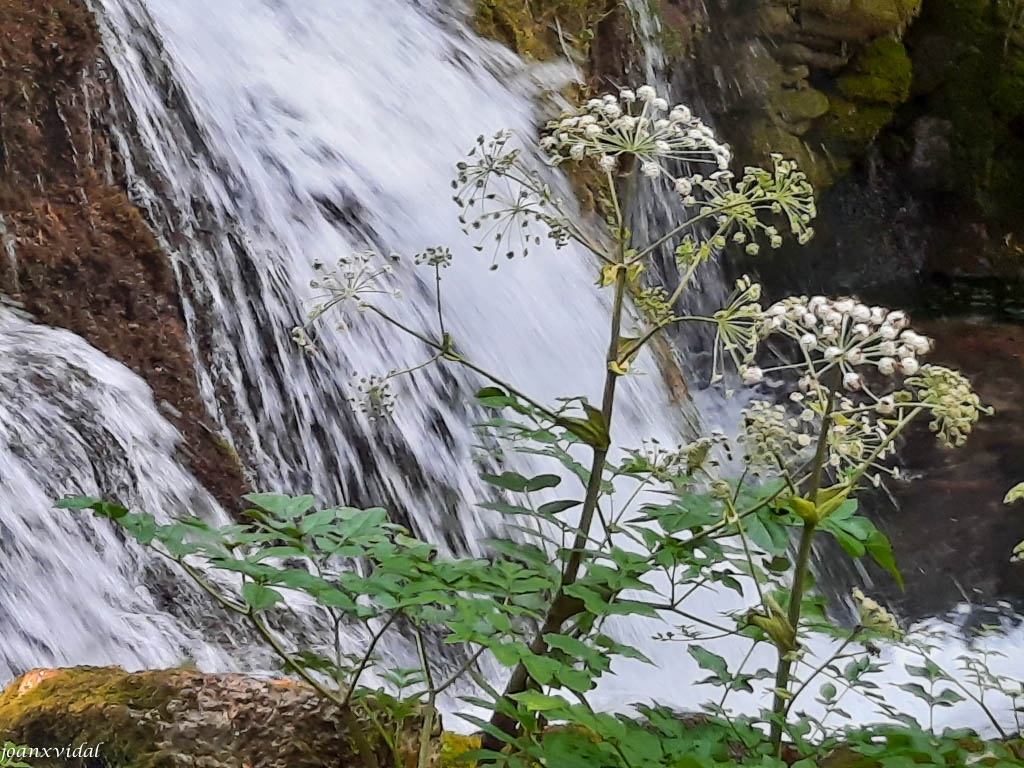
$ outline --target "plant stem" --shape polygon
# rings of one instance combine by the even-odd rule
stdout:
[[[417,768],[427,768],[430,758],[430,747],[436,709],[437,690],[435,687],[421,628],[416,625],[416,647],[429,693],[423,717],[423,723],[420,738],[420,745],[418,757]]]
[[[571,553],[563,571],[560,587],[553,600],[541,628],[529,646],[531,654],[543,656],[549,649],[544,635],[560,631],[565,622],[579,611],[575,600],[564,591],[578,580],[591,527],[598,507],[608,449],[594,447],[584,502]],[[605,378],[602,396],[601,412],[606,427],[610,432],[614,409],[615,394],[619,375],[612,369],[618,358],[627,277],[625,268],[617,270],[611,316],[609,341],[605,364]],[[624,264],[627,247],[624,215],[615,192],[614,181],[609,174],[608,182],[617,219],[619,264]],[[530,685],[529,673],[521,660],[513,671],[503,693],[506,698],[527,690]],[[519,724],[496,708],[490,723],[510,736],[517,735]],[[501,747],[500,739],[490,734],[485,734],[482,740],[482,748],[498,751]]]
[[[790,597],[788,620],[794,631],[798,630],[801,614],[803,597],[817,521],[808,519],[803,526]],[[777,755],[781,754],[783,721],[788,711],[786,698],[793,664],[788,651],[780,647],[773,699],[773,713],[776,717],[771,726],[770,738],[773,749]],[[809,501],[816,505],[824,473],[829,434],[832,424],[836,395],[835,388],[829,388],[829,393],[812,467]]]
[[[383,624],[378,631],[374,633],[360,663],[355,671],[349,684],[343,704],[345,706],[349,705],[354,692],[357,688],[358,682],[362,674],[368,665],[379,642],[383,636],[396,620],[399,614],[394,612]]]

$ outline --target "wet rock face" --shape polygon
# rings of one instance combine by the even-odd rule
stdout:
[[[93,20],[83,0],[57,0],[43,4],[32,0],[0,0],[0,290],[18,301],[42,323],[67,328],[141,375],[152,387],[157,400],[169,403],[168,416],[184,434],[183,457],[202,482],[225,504],[244,491],[234,460],[203,426],[205,412],[194,381],[193,364],[171,263],[138,211],[125,194],[126,180],[108,121],[118,89],[105,62]]]
[[[924,418],[906,433],[900,453],[904,481],[887,481],[885,490],[860,495],[861,505],[889,537],[907,588],[901,589],[892,577],[872,563],[861,561],[867,571],[856,571],[837,546],[823,541],[818,561],[823,589],[845,597],[858,584],[894,608],[906,621],[946,614],[954,606],[967,603],[977,609],[968,622],[994,623],[994,613],[1019,613],[1024,605],[1024,564],[1010,562],[1011,550],[1024,536],[1024,513],[1019,506],[1002,504],[1006,492],[1024,477],[1024,453],[1019,448],[1024,428],[1024,378],[1020,377],[1024,358],[1024,326],[978,318],[947,318],[914,322],[914,327],[937,341],[928,361],[962,370],[985,404],[995,408],[995,415],[981,418],[964,446],[952,450],[941,445],[930,432]],[[1000,608],[999,601],[1006,601],[1011,605]]]
[[[10,739],[30,747],[97,746],[102,761],[33,760],[33,766],[83,768],[102,765],[117,768],[320,768],[397,768],[396,761],[371,722],[323,701],[311,688],[287,680],[265,681],[234,674],[206,675],[189,669],[128,673],[116,668],[76,668],[63,670],[36,670],[13,682],[0,697],[0,730]],[[412,719],[398,733],[398,741],[406,747],[402,752],[415,765],[420,721]],[[385,728],[389,727],[386,713],[376,713]]]
[[[702,33],[695,38],[696,69],[705,93],[717,91],[712,108],[722,131],[734,145],[741,163],[762,163],[768,152],[779,151],[798,160],[818,187],[828,187],[838,173],[850,164],[893,118],[895,108],[909,97],[911,62],[899,38],[918,11],[917,0],[802,0],[788,3],[756,0],[715,5],[707,11]]]
[[[1024,478],[1024,453],[1019,448],[1024,429],[1024,381],[1020,375],[1024,361],[1024,326],[967,319],[948,319],[914,324],[937,341],[930,360],[962,370],[969,378],[985,404],[995,408],[995,415],[981,420],[965,446],[955,450],[943,449],[924,427],[909,437],[903,454],[910,482],[893,486],[896,506],[882,507],[881,514],[907,578],[908,592],[901,596],[893,589],[892,599],[907,606],[916,615],[935,614],[964,599],[981,604],[997,599],[1024,601],[1024,566],[1008,562],[1013,545],[1024,537],[1024,513],[1001,503],[1008,489]]]

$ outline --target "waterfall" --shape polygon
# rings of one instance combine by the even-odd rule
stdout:
[[[225,518],[213,499],[173,457],[180,436],[158,411],[148,386],[137,376],[70,333],[37,325],[11,310],[0,306],[0,508],[0,581],[3,585],[0,616],[4,642],[0,646],[0,681],[35,667],[68,664],[117,664],[127,667],[174,666],[191,657],[204,666],[231,668],[239,663],[208,641],[194,619],[202,614],[203,599],[111,527],[86,515],[53,511],[54,500],[68,494],[111,494],[161,515],[202,514],[214,520]]]
[[[529,140],[539,119],[535,97],[559,71],[532,69],[498,45],[476,38],[443,0],[91,0],[120,90],[112,121],[132,200],[144,209],[174,264],[201,393],[212,420],[241,456],[258,490],[316,494],[324,503],[387,504],[425,539],[468,550],[499,524],[473,505],[490,493],[475,475],[472,395],[481,382],[460,369],[429,367],[402,381],[394,420],[370,423],[350,404],[353,377],[419,364],[427,357],[420,345],[356,316],[342,333],[326,327],[315,337],[316,355],[305,355],[289,333],[311,309],[313,266],[363,248],[409,255],[434,244],[452,247],[456,263],[444,276],[446,326],[466,355],[546,401],[565,395],[598,396],[606,338],[607,297],[594,289],[597,267],[582,250],[543,248],[491,271],[489,256],[475,253],[459,228],[448,184],[453,167],[479,135],[511,127]],[[168,516],[190,512],[221,520],[224,513],[174,458],[179,435],[160,415],[144,382],[71,334],[41,327],[0,308],[0,504],[13,511],[3,519],[1,678],[41,664],[116,663],[130,667],[174,665],[189,656],[208,669],[259,666],[246,639],[208,615],[205,601],[104,523],[49,509],[65,493],[115,494],[131,506]],[[594,703],[609,710],[652,695],[692,708],[706,692],[692,688],[695,670],[682,645],[649,642],[650,627],[637,622],[617,627],[660,663],[660,670],[629,662],[604,684]],[[614,431],[620,444],[635,445],[648,436],[675,443],[692,432],[650,355],[637,362],[644,375],[625,378]],[[406,297],[392,311],[409,324],[433,328],[432,285],[405,258],[393,281]],[[653,18],[638,20],[649,76],[661,73]],[[670,213],[653,197],[638,201],[638,232]],[[700,291],[711,304],[724,288],[720,273],[706,273]],[[723,609],[729,597],[709,595],[707,610]],[[698,393],[705,416],[722,403]],[[566,180],[553,173],[550,181],[571,198]],[[17,256],[0,230],[9,260]]]
[[[346,333],[321,332],[315,357],[304,357],[289,336],[308,310],[315,261],[329,264],[352,250],[368,248],[410,254],[430,245],[447,244],[455,250],[455,266],[444,275],[446,322],[457,343],[478,363],[520,382],[540,400],[583,393],[596,401],[606,334],[607,299],[591,289],[597,268],[581,249],[541,250],[492,272],[489,257],[475,253],[459,228],[448,185],[454,164],[480,135],[509,126],[528,139],[535,131],[534,83],[520,61],[496,45],[477,39],[439,5],[393,0],[287,3],[225,0],[214,5],[196,0],[97,0],[105,40],[125,92],[135,137],[122,136],[122,153],[134,158],[135,196],[159,225],[178,272],[205,402],[244,459],[260,488],[313,493],[328,502],[389,503],[424,535],[457,544],[483,525],[470,502],[483,496],[472,466],[472,394],[480,382],[452,368],[420,371],[401,388],[394,422],[373,425],[354,413],[348,401],[352,377],[421,363],[426,353],[419,344],[356,318]],[[651,359],[645,361],[649,375],[628,380],[617,428],[627,443],[639,441],[637,415],[662,425],[668,440],[682,434],[682,418],[670,408],[651,420],[651,404],[669,400]],[[432,286],[407,265],[400,265],[395,284],[408,297],[394,311],[416,326],[433,328]]]

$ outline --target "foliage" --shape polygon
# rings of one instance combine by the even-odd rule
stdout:
[[[248,619],[294,674],[349,710],[368,697],[392,696],[398,717],[424,717],[420,765],[426,765],[437,697],[468,676],[477,690],[465,700],[491,717],[463,716],[483,732],[481,747],[463,758],[519,766],[813,766],[844,753],[850,765],[951,765],[969,751],[979,764],[1014,765],[1007,748],[925,728],[891,702],[878,683],[880,646],[897,643],[914,656],[903,691],[921,700],[929,711],[971,702],[1006,736],[1005,724],[990,705],[994,697],[1017,708],[1023,689],[969,655],[954,674],[937,664],[933,641],[906,639],[892,614],[858,589],[853,596],[859,619],[851,629],[829,619],[824,599],[811,593],[810,557],[818,534],[834,538],[851,558],[870,557],[900,579],[890,542],[858,508],[856,493],[899,473],[895,460],[901,434],[920,418],[947,447],[960,446],[986,410],[961,374],[923,361],[933,344],[911,328],[908,315],[846,297],[792,297],[762,308],[760,287],[743,277],[724,307],[707,317],[689,312],[684,298],[698,271],[733,245],[753,256],[791,236],[803,244],[813,235],[814,202],[810,184],[792,162],[774,154],[771,167],[729,171],[730,152],[685,105],[671,106],[648,85],[590,101],[548,125],[539,144],[553,165],[587,165],[604,180],[605,232],[585,230],[508,132],[479,138],[451,184],[465,230],[493,263],[527,255],[547,237],[557,249],[573,244],[593,257],[596,283],[612,294],[601,403],[573,394],[546,404],[465,356],[444,323],[443,276],[454,257],[447,248],[431,248],[413,259],[437,294],[433,327],[413,328],[392,312],[391,268],[369,253],[345,258],[313,284],[322,294],[309,326],[294,329],[298,344],[314,352],[317,318],[354,309],[420,341],[427,357],[420,366],[359,378],[351,392],[366,419],[385,419],[396,406],[391,383],[430,365],[460,366],[484,380],[477,397],[487,449],[500,467],[480,476],[495,492],[482,506],[507,518],[509,538],[487,542],[487,558],[453,557],[390,522],[384,509],[317,508],[313,497],[253,494],[244,522],[216,529],[195,518],[160,525],[153,516],[98,499],[69,499],[62,506],[92,509],[175,562],[227,609]],[[646,345],[663,331],[684,322],[712,329],[717,382],[752,388],[737,439],[713,432],[677,446],[614,443],[619,380],[643,367]],[[622,615],[658,622],[657,640],[683,646],[718,695],[698,717],[682,717],[658,704],[637,706],[638,717],[595,712],[589,697],[601,678],[625,661],[650,663],[641,650],[616,638],[613,622]],[[670,196],[679,220],[653,240],[638,243],[629,225],[630,201],[640,183]],[[296,649],[272,625],[274,616],[301,596],[312,603],[322,643]],[[900,726],[858,733],[828,723],[852,716],[841,706],[851,693]],[[709,617],[689,608],[692,596],[706,591],[733,595],[737,607]],[[406,668],[378,657],[380,647],[398,647],[411,637],[416,663]],[[678,272],[666,286],[647,279],[647,265],[667,253]],[[527,476],[517,471],[516,454],[551,463],[552,472]],[[484,653],[508,672],[499,689],[476,665]],[[726,637],[749,648],[740,661],[713,650]],[[755,715],[729,706],[740,695],[762,705]],[[346,639],[355,628],[368,638],[356,654]],[[815,660],[811,639],[829,648]]]
[[[7,768],[30,768],[30,764],[18,760],[17,758],[29,754],[30,750],[26,747],[17,745],[10,742],[5,742],[0,749],[0,766]]]
[[[1024,498],[1024,483],[1019,483],[1008,491],[1004,499],[1004,504],[1011,504],[1023,498]],[[1024,540],[1014,548],[1011,561],[1016,562],[1020,562],[1024,561]]]

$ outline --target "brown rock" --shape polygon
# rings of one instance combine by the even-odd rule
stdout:
[[[374,710],[375,720],[401,747],[396,759],[373,722],[357,713],[321,699],[311,687],[286,680],[260,680],[237,674],[207,674],[185,669],[128,673],[115,667],[33,671],[11,684],[0,697],[0,731],[13,742],[36,748],[95,746],[104,764],[140,768],[356,768],[414,766],[418,752],[420,717],[395,724],[384,706]],[[86,768],[99,763],[51,758],[32,759],[33,768],[63,767]],[[432,745],[435,765],[440,755],[439,742]]]

